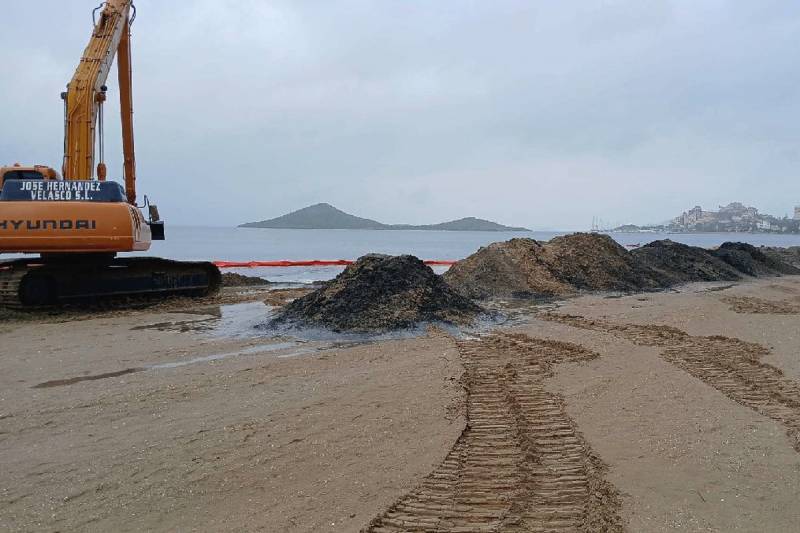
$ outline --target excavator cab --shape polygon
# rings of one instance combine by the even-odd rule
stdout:
[[[33,179],[10,179],[9,174],[14,178],[20,174],[12,172],[6,173],[0,196],[0,253],[26,253],[53,254],[86,253],[115,254],[120,251],[145,251],[150,247],[151,237],[150,226],[136,206],[127,203],[124,189],[119,183],[111,181],[83,180],[56,180],[33,176]]]
[[[6,180],[40,180],[49,179],[56,180],[61,178],[55,170],[49,167],[40,165],[36,165],[29,167],[24,167],[17,163],[12,166],[6,167],[0,167],[0,187],[3,186]]]

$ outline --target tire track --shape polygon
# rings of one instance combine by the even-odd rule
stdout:
[[[570,315],[547,313],[538,316],[543,319],[558,322],[575,327],[613,334],[625,338],[638,345],[663,347],[661,357],[723,393],[731,399],[760,413],[784,425],[794,449],[800,453],[800,385],[784,376],[782,370],[760,360],[770,351],[762,345],[724,336],[692,336],[681,330],[669,326],[622,324]]]
[[[731,310],[737,313],[744,314],[800,314],[800,303],[795,301],[787,300],[776,301],[753,297],[734,296],[730,296],[721,299],[724,303],[728,304]]]
[[[543,389],[543,379],[552,375],[552,365],[561,362],[586,360],[598,356],[576,345],[537,339],[517,334],[503,334],[457,343],[465,368],[467,421],[465,429],[443,462],[417,487],[372,521],[364,531],[373,533],[408,532],[493,532],[550,531],[622,531],[622,523],[618,513],[620,503],[615,489],[603,479],[603,465],[591,452],[565,411],[563,399]]]

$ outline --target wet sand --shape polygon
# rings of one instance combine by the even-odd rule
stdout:
[[[712,366],[700,371],[669,355],[672,342],[639,343],[629,335],[570,326],[559,322],[535,320],[523,330],[538,336],[572,341],[600,352],[600,357],[582,365],[563,366],[549,386],[566,398],[567,409],[587,440],[609,468],[607,478],[623,495],[622,511],[631,531],[795,531],[800,523],[800,461],[796,440],[786,433],[800,421],[800,402],[787,407],[786,418],[768,416],[768,399],[758,396],[774,394],[774,378],[782,379],[795,388],[793,400],[800,400],[800,315],[744,314],[735,312],[724,299],[733,296],[762,298],[781,302],[800,290],[800,279],[787,277],[775,282],[760,281],[740,284],[727,290],[706,292],[708,285],[690,285],[680,294],[667,293],[612,299],[592,296],[570,301],[555,311],[620,324],[667,325],[695,336],[719,336],[746,341],[765,348],[761,361],[784,375],[737,381],[737,361],[728,358],[737,347],[722,340],[722,353],[705,344],[702,353],[733,369],[730,374],[715,377]],[[690,346],[678,345],[679,354],[689,354]]]
[[[800,317],[800,277],[787,277],[734,284],[693,284],[674,291],[621,297],[585,296],[547,307],[553,316],[538,315],[482,339],[455,339],[434,329],[421,338],[346,345],[240,335],[258,321],[259,297],[226,297],[225,304],[245,299],[255,302],[220,311],[214,304],[111,313],[104,317],[49,317],[0,323],[0,445],[3,449],[0,485],[0,529],[15,531],[400,531],[413,525],[444,530],[494,523],[500,531],[534,527],[557,530],[700,531],[792,531],[800,521],[800,456],[792,433],[800,424]]]
[[[0,380],[0,444],[3,450],[0,489],[0,531],[356,531],[440,461],[463,428],[457,410],[462,391],[456,380],[462,371],[451,343],[444,336],[323,350],[319,346],[253,338],[217,338],[197,326],[210,317],[188,314],[136,312],[95,319],[55,323],[27,322],[2,326],[2,376]],[[114,375],[124,369],[142,369],[123,375]]]

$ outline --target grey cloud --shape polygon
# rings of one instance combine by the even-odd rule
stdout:
[[[616,222],[659,222],[696,203],[711,207],[737,199],[781,215],[800,202],[798,65],[794,57],[800,33],[800,7],[793,2],[704,0],[695,2],[624,0],[601,2],[457,1],[198,1],[190,4],[139,0],[134,36],[137,155],[143,191],[158,201],[165,216],[173,222],[193,223],[198,212],[214,210],[201,221],[228,224],[269,217],[322,200],[358,214],[391,222],[423,223],[470,215],[539,228],[586,228],[595,214]],[[13,124],[0,138],[0,161],[60,162],[60,93],[88,37],[90,3],[47,0],[38,5],[18,0],[3,8],[8,30],[0,34],[0,60],[16,74],[0,87],[0,124]],[[119,169],[118,125],[107,123],[109,169]],[[34,19],[44,25],[33,39],[27,28]]]

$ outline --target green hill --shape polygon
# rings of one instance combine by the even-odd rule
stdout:
[[[506,226],[490,221],[473,217],[468,217],[452,221],[429,225],[385,224],[369,219],[358,217],[344,212],[326,203],[319,203],[272,219],[242,224],[238,227],[253,228],[296,229],[358,229],[381,230],[485,231],[530,231],[525,228]]]

